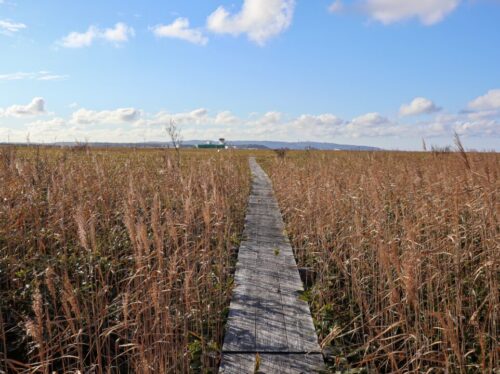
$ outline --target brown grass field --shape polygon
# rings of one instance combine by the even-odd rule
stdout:
[[[306,293],[323,346],[336,370],[363,368],[369,372],[454,373],[489,373],[500,370],[500,261],[499,192],[500,158],[498,154],[434,153],[343,153],[303,152],[292,154],[283,160],[267,159],[264,164],[272,179],[299,265],[310,268],[315,279],[313,285]]]
[[[229,301],[234,248],[241,232],[249,186],[249,171],[246,158],[232,153],[190,152],[184,155],[179,169],[174,153],[160,150],[75,150],[19,149],[1,149],[0,163],[0,371],[49,373],[56,372],[106,373],[117,372],[156,373],[197,371],[216,368],[222,336],[224,318]]]
[[[278,156],[270,152],[182,150],[180,164],[175,153],[169,150],[7,147],[0,148],[0,373],[160,373],[217,372],[232,284],[232,275],[250,187],[248,155],[254,153],[272,179],[299,266],[309,268],[309,286],[303,297],[309,301],[320,340],[332,372],[351,373],[492,373],[500,369],[500,232],[498,204],[500,155],[492,153],[437,152],[419,153],[375,152],[291,152]]]

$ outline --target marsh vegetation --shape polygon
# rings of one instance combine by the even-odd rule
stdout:
[[[454,152],[439,153],[341,152],[293,152],[285,158],[262,159],[273,182],[299,265],[307,268],[315,275],[314,282],[306,293],[325,352],[335,370],[363,369],[369,372],[442,372],[456,373],[491,372],[500,368],[499,334],[500,324],[500,251],[498,209],[500,158],[497,154]]]

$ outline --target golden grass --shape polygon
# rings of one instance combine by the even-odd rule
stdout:
[[[499,154],[432,153],[391,153],[295,152],[284,158],[266,158],[262,160],[274,184],[296,255],[301,266],[310,267],[315,276],[315,283],[306,293],[325,351],[334,370],[360,369],[366,372],[489,373],[500,369],[499,333],[500,325],[500,232],[498,204],[500,161]]]
[[[216,370],[231,286],[231,269],[242,226],[250,179],[246,158],[233,152],[182,151],[182,163],[179,169],[174,153],[164,150],[101,150],[79,147],[67,150],[36,148],[0,148],[0,372],[79,372],[111,373],[115,372],[160,373]]]
[[[73,372],[118,373],[216,372],[232,282],[231,270],[234,265],[234,249],[239,242],[250,182],[247,157],[251,152],[182,151],[181,167],[174,152],[164,150],[7,148],[0,148],[0,372]],[[499,335],[500,323],[500,232],[498,204],[500,158],[497,154],[320,152],[308,151],[274,157],[268,152],[256,152],[272,179],[300,267],[308,267],[313,283],[304,296],[310,303],[315,323],[332,369],[371,372],[441,372],[458,373],[493,372],[500,367]]]

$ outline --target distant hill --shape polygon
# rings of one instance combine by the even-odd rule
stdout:
[[[293,150],[318,149],[316,150],[381,150],[380,148],[368,146],[363,146],[340,144],[333,143],[313,142],[292,142],[270,141],[230,141],[229,144],[234,145],[239,147],[243,147],[248,144],[260,146],[265,147],[271,149],[276,149],[287,148]]]
[[[369,150],[373,151],[382,149],[376,147],[366,146],[349,145],[332,143],[314,142],[293,142],[271,141],[228,141],[227,144],[231,146],[235,146],[239,148],[252,149],[279,149],[286,148],[292,150],[303,150],[307,149],[328,150]],[[183,142],[184,145],[193,146],[205,143],[207,141],[193,140]]]
[[[230,146],[236,146],[237,148],[252,149],[279,149],[286,148],[292,150],[303,150],[307,149],[326,150],[347,150],[370,151],[382,150],[376,147],[353,145],[319,142],[293,142],[271,141],[238,141],[229,141],[226,143]],[[96,147],[145,147],[149,148],[164,147],[169,147],[171,143],[169,142],[151,142],[129,143],[92,142],[90,142],[86,145]],[[207,143],[207,140],[189,140],[182,142],[182,146],[188,148]],[[51,145],[66,146],[72,146],[78,143],[74,142],[58,142]]]

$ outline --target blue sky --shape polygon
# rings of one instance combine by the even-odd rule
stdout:
[[[50,142],[56,140],[125,141],[165,140],[164,125],[173,118],[181,128],[185,139],[215,139],[222,136],[234,140],[308,140],[371,145],[394,149],[419,149],[424,138],[428,144],[450,144],[456,130],[467,147],[482,149],[500,149],[500,1],[489,0],[260,0],[126,1],[0,0],[0,142],[25,140]]]

